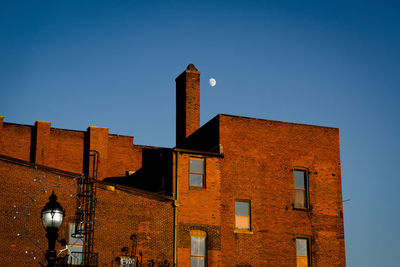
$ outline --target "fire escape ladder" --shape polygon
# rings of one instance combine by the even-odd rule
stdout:
[[[96,197],[96,190],[95,183],[97,179],[97,175],[99,163],[99,153],[94,150],[90,150],[89,155],[89,171],[88,175],[81,176],[81,177],[78,181],[78,208],[76,214],[76,226],[75,233],[79,234],[83,239],[83,253],[82,262],[83,266],[91,267],[98,265],[97,258],[97,253],[93,253],[94,241],[95,211]]]

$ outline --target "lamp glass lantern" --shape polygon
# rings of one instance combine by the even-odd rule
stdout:
[[[65,213],[63,208],[62,207],[58,201],[57,203],[57,197],[54,193],[54,190],[52,194],[49,198],[49,201],[42,210],[41,215],[42,221],[45,228],[47,230],[51,228],[59,229],[62,223],[64,216]]]

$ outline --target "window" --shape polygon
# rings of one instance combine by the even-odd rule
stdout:
[[[189,185],[195,187],[204,187],[204,178],[205,174],[204,169],[204,159],[202,158],[190,158],[189,161]]]
[[[76,265],[80,265],[83,264],[83,246],[70,245],[69,247],[69,251],[68,264]]]
[[[199,230],[192,230],[191,232],[190,230],[191,240],[191,267],[205,267],[206,265],[206,232]]]
[[[76,224],[72,223],[69,223],[69,233],[68,244],[66,247],[68,255],[68,264],[80,265],[83,264],[83,238],[82,234],[80,234],[76,233]]]
[[[235,228],[239,230],[243,230],[250,231],[250,201],[246,200],[237,200],[235,203]]]
[[[294,172],[295,195],[294,198],[294,207],[297,208],[308,208],[308,187],[307,170],[295,169]]]
[[[296,238],[296,253],[297,263],[297,267],[307,267],[311,266],[310,261],[310,259],[309,238]]]

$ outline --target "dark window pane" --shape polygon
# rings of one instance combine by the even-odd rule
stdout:
[[[305,172],[306,171],[300,170],[296,170],[294,171],[295,181],[295,188],[301,188],[305,189],[306,188],[305,177],[306,179]]]
[[[197,186],[202,187],[203,185],[203,176],[199,174],[190,174],[190,186]]]
[[[204,160],[200,159],[201,160],[194,159],[190,159],[190,173],[204,173]]]
[[[294,202],[295,207],[306,207],[306,191],[301,189],[295,189],[295,204]]]
[[[249,203],[247,202],[236,201],[235,206],[235,213],[238,215],[244,215],[249,216]]]

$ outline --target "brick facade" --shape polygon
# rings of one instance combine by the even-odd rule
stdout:
[[[60,239],[68,237],[68,223],[74,222],[76,207],[76,198],[70,196],[70,190],[76,192],[75,184],[73,178],[79,175],[60,172],[54,169],[42,168],[35,169],[32,164],[7,158],[0,158],[0,185],[2,189],[0,207],[2,213],[0,219],[2,226],[0,232],[0,254],[2,258],[1,266],[39,266],[38,262],[46,263],[43,254],[33,243],[29,241],[28,236],[17,237],[17,233],[24,233],[25,229],[30,229],[30,236],[34,242],[38,240],[42,248],[47,249],[47,242],[44,228],[40,219],[40,213],[52,190],[57,194],[58,200],[65,210],[66,216],[62,226],[59,231]],[[122,247],[131,247],[130,236],[134,233],[137,237],[137,256],[142,255],[141,259],[144,264],[151,260],[173,262],[173,207],[171,199],[154,194],[124,186],[113,186],[99,182],[97,186],[97,194],[94,251],[98,253],[99,266],[116,266],[115,257],[120,256]],[[24,215],[15,213],[15,211],[25,212],[27,204],[36,191],[35,201],[29,207],[26,227],[24,227]],[[25,251],[35,250],[36,261],[29,254],[26,258]],[[32,180],[35,178],[42,179],[44,174],[43,185]],[[40,191],[44,187],[50,186],[47,193]],[[56,249],[63,249],[61,245],[57,244]],[[11,218],[17,214],[17,219]]]
[[[312,260],[314,266],[341,266],[345,265],[340,171],[339,142],[338,130],[334,128],[320,127],[237,117],[224,115],[220,115],[220,141],[224,148],[224,160],[222,166],[221,185],[222,204],[225,208],[222,217],[233,218],[235,199],[247,199],[251,201],[251,222],[252,234],[233,233],[234,221],[232,218],[221,226],[223,239],[222,246],[223,261],[233,265],[241,261],[252,266],[296,266],[296,251],[294,239],[298,236],[306,236],[311,238]],[[294,209],[294,178],[293,171],[296,167],[305,168],[309,171],[309,199],[310,209],[304,210]],[[258,252],[254,255],[245,252],[249,250]]]
[[[51,122],[37,121],[34,126],[6,123],[0,116],[0,171],[2,191],[1,209],[5,211],[14,205],[23,206],[24,191],[29,192],[39,185],[32,180],[36,164],[52,183],[57,181],[56,177],[61,174],[61,182],[67,186],[73,186],[72,176],[93,171],[90,162],[89,151],[96,151],[99,155],[96,216],[101,227],[95,229],[94,251],[99,253],[99,266],[116,266],[115,258],[121,254],[121,248],[130,245],[130,235],[134,234],[138,237],[137,255],[141,255],[142,262],[167,260],[177,266],[190,266],[191,256],[191,233],[200,233],[205,236],[205,261],[207,266],[297,266],[296,247],[296,238],[307,238],[309,242],[309,265],[314,266],[345,266],[345,255],[339,145],[339,130],[334,128],[266,120],[219,114],[200,128],[200,72],[191,64],[176,80],[177,102],[176,148],[163,148],[137,145],[133,143],[133,137],[108,134],[108,128],[90,126],[86,132],[51,128]],[[0,234],[0,254],[5,256],[5,262],[24,261],[23,252],[29,244],[14,237],[23,225],[15,223],[5,212],[0,221],[5,226]],[[307,177],[306,184],[307,206],[301,209],[294,206],[295,188],[294,172],[297,168],[303,170]],[[245,201],[249,208],[249,230],[238,229],[235,220],[235,201]],[[194,177],[203,179],[200,185],[191,184],[190,159],[204,161],[203,173]],[[76,204],[60,191],[60,199],[67,208],[68,214],[73,214]],[[38,239],[43,241],[44,233],[40,220],[35,222],[34,229]]]

